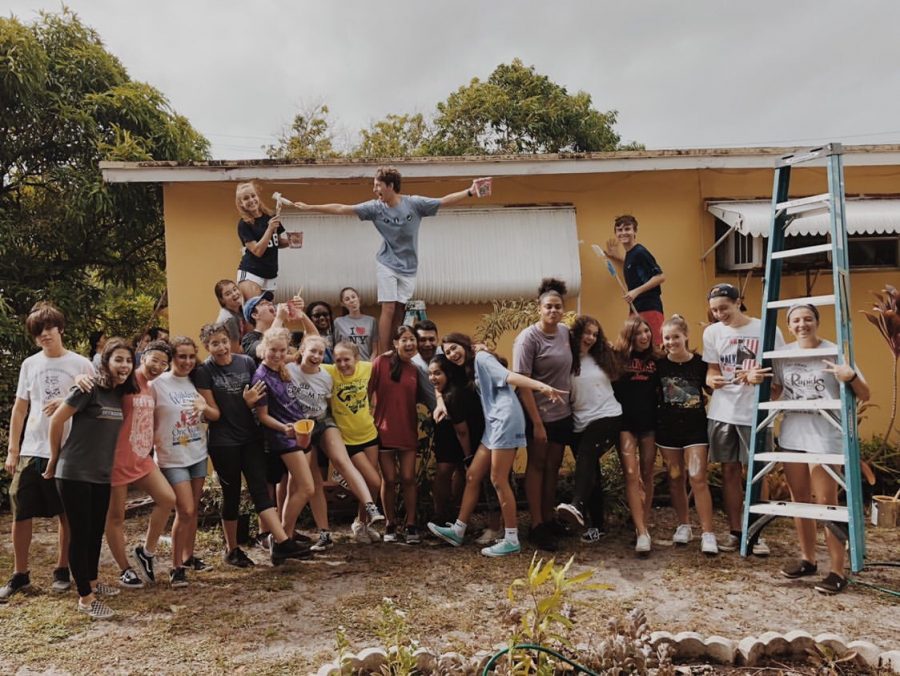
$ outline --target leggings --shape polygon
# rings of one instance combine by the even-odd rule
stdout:
[[[110,496],[110,485],[58,478],[55,482],[69,522],[70,533],[69,554],[69,566],[80,597],[85,597],[91,594],[93,590],[90,583],[98,578],[98,568],[102,542]]]
[[[238,520],[241,491],[241,474],[245,478],[250,495],[257,513],[261,513],[267,509],[273,508],[274,504],[269,494],[266,478],[266,458],[262,448],[257,442],[251,442],[238,446],[210,446],[208,451],[223,491],[222,520],[227,521]]]
[[[588,506],[593,526],[601,527],[604,519],[604,509],[602,487],[602,478],[599,460],[610,447],[616,443],[621,426],[621,417],[606,417],[592,421],[578,436],[577,442],[573,448],[576,457],[574,502],[576,506]]]

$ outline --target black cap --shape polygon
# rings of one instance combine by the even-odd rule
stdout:
[[[733,285],[726,283],[718,284],[712,287],[708,295],[708,299],[711,299],[719,297],[725,297],[737,301],[740,296],[739,290]]]

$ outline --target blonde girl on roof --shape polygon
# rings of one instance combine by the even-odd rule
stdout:
[[[278,216],[262,201],[258,187],[254,182],[239,183],[236,188],[235,202],[240,218],[237,227],[237,231],[243,250],[237,273],[237,282],[245,300],[258,296],[264,291],[275,291],[278,272],[278,249],[288,247],[288,238]]]

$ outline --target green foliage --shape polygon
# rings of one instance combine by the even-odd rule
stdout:
[[[867,440],[860,440],[860,458],[869,465],[875,476],[875,491],[886,494],[893,494],[900,486],[900,443],[889,443],[877,435]]]
[[[381,616],[377,635],[388,652],[387,662],[382,666],[380,673],[386,676],[410,676],[416,672],[416,659],[413,653],[418,646],[415,641],[411,638],[404,612],[398,609],[390,598],[384,598],[380,606]]]
[[[516,299],[512,300],[496,300],[492,301],[493,308],[491,312],[484,315],[475,330],[473,337],[476,342],[484,342],[490,349],[495,349],[498,341],[506,332],[517,331],[537,322],[539,318],[539,306],[537,301],[533,299]],[[563,322],[571,326],[576,316],[576,312],[568,311],[563,317]]]
[[[425,144],[429,130],[422,113],[410,114],[403,115],[391,114],[379,121],[372,124],[369,129],[360,130],[361,141],[357,147],[353,149],[352,155],[358,157],[383,158],[422,156],[428,154]]]
[[[302,159],[315,158],[320,159],[337,157],[341,154],[334,148],[334,136],[331,130],[331,123],[328,106],[324,104],[315,104],[307,106],[296,115],[291,125],[281,136],[276,145],[267,147],[266,153],[269,158],[276,159]]]

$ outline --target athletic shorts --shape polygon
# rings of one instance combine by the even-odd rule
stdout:
[[[660,311],[654,310],[640,311],[639,316],[648,324],[651,329],[652,335],[652,340],[653,344],[658,346],[662,345],[662,340],[661,329],[664,322],[664,314]]]
[[[276,278],[266,279],[244,270],[239,269],[237,272],[236,279],[238,283],[245,281],[250,281],[256,283],[262,290],[266,290],[274,292],[276,289]]]
[[[709,443],[709,461],[716,463],[740,463],[746,465],[748,462],[751,425],[738,425],[709,419],[707,428]],[[774,448],[772,428],[768,427],[766,431],[764,451],[769,452]]]
[[[53,517],[62,514],[64,510],[54,479],[47,480],[42,477],[49,461],[45,458],[34,456],[20,456],[17,463],[16,470],[11,483],[9,493],[14,521],[22,521],[38,517]]]
[[[402,276],[376,260],[377,298],[378,303],[395,302],[406,303],[411,299],[414,293],[416,284],[416,276]]]
[[[562,419],[550,422],[543,421],[543,423],[547,436],[549,442],[555,443],[565,446],[572,446],[574,436],[573,427],[574,423],[571,415]],[[533,424],[529,416],[525,415],[525,432],[527,443],[533,442]]]
[[[704,414],[693,419],[684,418],[676,422],[661,420],[657,421],[655,433],[655,441],[658,447],[669,449],[681,449],[697,445],[705,445],[709,444],[708,422]]]
[[[371,440],[361,444],[345,444],[349,456],[351,457],[371,446],[380,446],[380,440],[377,435]]]
[[[178,467],[160,468],[163,474],[172,486],[183,482],[206,477],[208,472],[208,459],[205,458],[192,465],[184,467]]]

